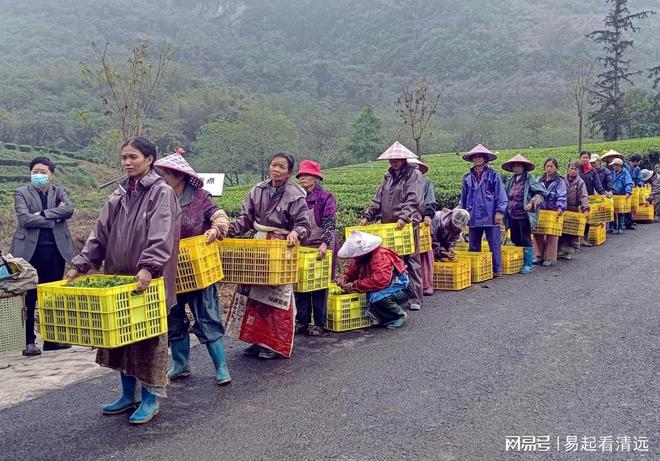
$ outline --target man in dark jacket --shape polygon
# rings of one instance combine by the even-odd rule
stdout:
[[[611,197],[612,185],[611,170],[602,166],[602,162],[600,158],[597,154],[592,154],[590,160],[591,166],[598,176],[602,187],[608,197]]]
[[[52,184],[55,165],[47,157],[37,157],[30,162],[31,184],[19,187],[14,193],[15,211],[18,223],[13,238],[11,250],[12,255],[27,260],[37,271],[40,283],[63,280],[65,261],[70,261],[76,254],[66,222],[73,215],[74,207],[65,190],[61,187]],[[36,289],[27,291],[26,298],[26,348],[22,354],[26,356],[34,356],[42,354],[35,344],[36,337],[34,331],[35,309],[37,298]],[[71,347],[54,343],[45,342],[43,350],[52,350]]]
[[[606,195],[606,191],[603,187],[600,177],[591,164],[592,154],[587,151],[582,151],[580,154],[579,163],[580,167],[579,172],[580,177],[584,182],[586,186],[588,195],[600,194],[601,195]],[[588,239],[589,229],[590,227],[588,223],[585,227],[585,232],[582,245],[587,247],[592,245],[591,244]]]

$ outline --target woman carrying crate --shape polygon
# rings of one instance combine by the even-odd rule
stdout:
[[[419,251],[419,224],[422,218],[421,214],[424,209],[423,182],[423,175],[416,166],[408,164],[406,160],[418,157],[400,143],[396,142],[379,156],[377,160],[389,160],[390,167],[374,196],[371,204],[363,214],[360,224],[364,226],[379,219],[385,224],[390,223],[397,223],[399,229],[403,229],[406,224],[412,223],[414,231],[415,253],[403,257],[410,279],[410,290],[412,294],[410,301],[410,310],[421,310],[423,302],[423,294],[421,270],[421,263]]]
[[[125,275],[136,275],[138,291],[145,291],[153,278],[164,277],[167,309],[172,308],[176,303],[176,270],[181,221],[181,209],[174,192],[152,168],[156,158],[156,146],[145,138],[137,137],[126,142],[121,148],[121,165],[127,177],[110,196],[96,221],[82,252],[72,260],[73,269],[66,274],[66,279],[71,280],[103,265],[106,274]],[[128,419],[133,424],[142,424],[151,420],[159,412],[159,398],[166,396],[168,357],[167,334],[113,349],[99,349],[96,360],[100,365],[120,371],[122,394],[118,400],[102,407],[104,415],[113,415],[137,408]],[[135,396],[141,386],[141,399]]]
[[[589,196],[586,184],[579,174],[580,165],[575,162],[569,162],[567,172],[567,199],[567,211],[582,213],[587,217],[589,213]],[[564,260],[571,260],[576,249],[580,248],[580,236],[574,235],[564,234],[560,237],[559,244],[560,258]]]
[[[304,190],[289,179],[295,165],[295,159],[290,153],[278,152],[272,158],[269,165],[269,178],[254,187],[243,202],[241,215],[229,225],[229,237],[241,236],[249,232],[255,232],[254,239],[287,240],[290,246],[297,246],[310,235],[311,223]],[[283,290],[291,293],[288,310],[272,308],[280,312],[268,314],[266,320],[273,320],[277,317],[277,322],[286,322],[280,329],[286,338],[281,340],[282,348],[278,350],[286,349],[286,354],[276,352],[267,344],[253,344],[244,350],[244,354],[264,359],[272,359],[283,356],[289,357],[292,350],[295,325],[295,303],[293,295],[293,287],[289,285]],[[249,304],[250,285],[238,285],[234,298],[246,298]]]
[[[566,211],[567,203],[567,185],[566,181],[562,176],[558,174],[558,161],[554,158],[548,158],[544,164],[545,173],[538,179],[545,188],[546,192],[544,199],[539,209],[546,210],[556,211],[557,216],[561,216]],[[551,266],[556,262],[557,256],[559,236],[555,235],[545,235],[534,232],[534,245],[536,256],[535,264],[546,266]]]
[[[519,154],[502,164],[502,169],[515,174],[507,183],[505,189],[509,199],[505,219],[506,227],[510,229],[511,239],[515,246],[524,247],[524,263],[520,273],[526,274],[531,272],[534,258],[534,251],[532,239],[532,229],[536,228],[538,220],[538,207],[542,203],[546,193],[544,186],[528,172],[535,170],[535,165]]]
[[[336,233],[336,212],[337,206],[334,194],[324,189],[321,185],[323,178],[320,165],[316,162],[309,160],[303,160],[300,164],[299,170],[296,176],[300,185],[307,193],[306,202],[310,211],[311,231],[304,244],[318,249],[317,260],[322,260],[326,255],[328,250],[333,251],[331,279],[334,279],[336,267],[336,258],[338,243],[338,237]],[[325,323],[328,288],[295,294],[297,312],[296,317],[296,333],[306,333],[310,336],[318,336],[322,335]],[[310,325],[313,312],[314,324]]]
[[[218,292],[215,282],[206,288],[185,293],[177,294],[177,303],[168,314],[168,336],[172,358],[172,365],[168,373],[168,379],[173,380],[190,376],[189,356],[190,352],[189,319],[184,308],[188,305],[194,319],[192,331],[206,348],[213,361],[216,373],[215,378],[218,385],[228,384],[231,380],[226,363],[223,342],[224,330],[218,298]],[[155,161],[155,169],[175,192],[182,210],[181,239],[202,235],[206,235],[206,245],[227,236],[229,221],[227,214],[215,205],[209,192],[203,189],[204,182],[190,166],[181,153],[176,153]]]
[[[462,184],[460,205],[470,213],[469,230],[469,251],[480,252],[482,237],[485,233],[492,254],[493,264],[493,275],[498,278],[502,277],[501,234],[501,226],[504,222],[504,217],[508,204],[508,198],[502,183],[501,176],[493,169],[489,167],[488,163],[497,159],[496,155],[480,144],[463,156],[463,159],[473,164],[468,173],[464,175]]]
[[[588,195],[598,194],[604,196],[608,195],[601,181],[600,176],[591,164],[592,154],[587,151],[581,151],[579,159],[579,174],[586,186]],[[587,223],[585,227],[585,233],[582,240],[582,245],[589,247],[592,246],[588,239],[590,225]]]
[[[623,160],[619,158],[614,158],[610,163],[612,170],[612,191],[615,196],[620,196],[631,197],[633,186],[633,181],[629,171],[625,168]],[[615,234],[623,234],[624,232],[626,220],[625,219],[627,213],[615,213],[615,219],[611,224],[611,232]]]
[[[425,224],[430,226],[434,217],[437,206],[434,185],[426,175],[429,167],[418,159],[408,159],[407,162],[417,166],[422,174],[423,184],[423,192],[424,208],[422,212],[422,217]],[[422,283],[423,295],[428,296],[433,295],[433,265],[434,259],[432,250],[420,254]]]
[[[352,258],[350,263],[346,270],[337,280],[337,284],[345,291],[349,293],[366,293],[368,306],[367,313],[373,320],[375,325],[380,325],[389,329],[401,328],[407,319],[407,315],[402,307],[410,299],[409,280],[403,260],[393,251],[381,246],[382,241],[380,237],[359,231],[353,231],[337,254],[341,258]]]

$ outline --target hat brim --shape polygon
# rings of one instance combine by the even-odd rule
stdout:
[[[533,164],[534,163],[517,160],[515,161],[508,161],[502,164],[501,167],[504,170],[509,172],[513,172],[513,165],[518,164],[520,164],[524,166],[526,172],[532,171],[535,169],[535,165]]]
[[[324,177],[319,174],[309,172],[301,171],[296,174],[296,178],[299,179],[300,177],[301,176],[306,175],[313,176],[317,178],[322,181],[323,181]]]
[[[156,168],[165,169],[183,174],[187,177],[187,181],[195,188],[203,188],[204,184],[203,180],[199,176],[191,174],[190,172],[182,170],[173,166],[167,165],[155,165]]]
[[[343,245],[337,252],[337,257],[344,259],[355,258],[359,257],[364,256],[372,252],[381,246],[381,242],[375,243],[371,245],[363,248],[359,251],[353,252],[352,253],[346,250]]]
[[[495,161],[497,158],[496,154],[485,152],[470,152],[472,153],[467,153],[463,155],[463,160],[471,162],[475,156],[479,155],[483,156],[487,158],[487,162]]]
[[[621,154],[603,154],[605,155],[601,156],[601,160],[608,161],[608,162],[612,160],[617,158],[623,161],[625,161],[625,159],[623,155]]]

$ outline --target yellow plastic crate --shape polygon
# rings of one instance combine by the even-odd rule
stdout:
[[[177,294],[203,289],[219,281],[223,278],[223,273],[219,249],[217,242],[206,245],[206,235],[201,235],[180,240],[177,268],[177,277],[176,282]]]
[[[470,252],[456,251],[456,258],[460,260],[469,260],[471,264],[471,277],[472,283],[477,283],[492,279],[493,277],[492,256],[492,252]]]
[[[147,289],[138,295],[135,291],[137,287],[134,277],[127,276],[128,284],[111,288],[99,288],[67,287],[67,280],[38,285],[40,330],[43,340],[61,343],[104,348],[114,348],[138,342],[167,333],[167,313],[164,278],[153,279]],[[104,275],[91,275],[84,278],[101,279],[115,277]]]
[[[539,217],[537,226],[533,233],[538,234],[560,236],[562,232],[563,223],[564,219],[564,215],[560,216],[557,216],[557,211],[551,210],[539,210]]]
[[[638,221],[653,221],[655,218],[655,212],[654,205],[646,203],[644,204],[638,205],[638,209],[632,213],[633,220]]]
[[[591,195],[589,197],[590,209],[587,221],[589,225],[596,225],[610,222],[614,220],[614,206],[613,199],[601,196],[602,195]]]
[[[25,325],[23,312],[25,307],[24,302],[24,295],[16,295],[0,293],[0,355],[18,353],[25,348]]]
[[[562,229],[562,234],[567,235],[584,236],[587,220],[587,218],[584,213],[567,211],[563,215],[564,219]]]
[[[292,284],[298,282],[298,247],[289,247],[286,240],[227,239],[223,239],[219,244],[222,264],[225,277],[222,282],[255,285],[265,285],[274,286]]]
[[[459,259],[452,261],[434,262],[433,283],[433,288],[438,290],[455,291],[461,290],[471,286],[471,264],[469,260]]]
[[[637,194],[638,198],[637,203],[639,205],[644,205],[648,203],[648,199],[650,196],[652,190],[650,184],[649,186],[648,184],[641,187],[637,187]]]
[[[318,250],[317,248],[300,247],[298,251],[298,282],[294,289],[297,292],[308,292],[320,290],[328,288],[331,281],[333,251],[327,251],[326,256],[321,260],[317,260]]]
[[[614,213],[630,213],[632,210],[632,196],[618,195],[613,195],[614,209]]]
[[[347,239],[353,230],[361,231],[381,237],[383,240],[382,246],[393,250],[401,256],[408,255],[415,253],[414,236],[412,224],[406,224],[403,229],[399,230],[396,223],[391,223],[387,224],[373,224],[365,226],[355,226],[345,228],[345,235]]]
[[[455,244],[454,249],[456,251],[468,251],[469,247],[469,244],[466,242],[460,242]]]
[[[607,229],[607,224],[602,224],[594,226],[590,226],[588,237],[589,242],[593,245],[602,245],[606,241]]]
[[[366,328],[372,326],[372,320],[366,313],[367,305],[365,293],[344,293],[338,287],[332,286],[328,297],[325,329],[335,332],[342,332],[357,329]]]
[[[523,247],[513,246],[503,246],[501,249],[502,256],[503,274],[510,275],[519,273],[522,268],[524,264],[524,251]]]
[[[419,252],[424,253],[432,251],[432,245],[431,226],[425,222],[421,222],[419,226],[420,240],[420,247]]]

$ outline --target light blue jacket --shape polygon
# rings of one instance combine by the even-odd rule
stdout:
[[[630,173],[627,168],[622,168],[619,174],[612,170],[612,191],[614,195],[621,195],[632,194],[633,182],[632,177]]]

